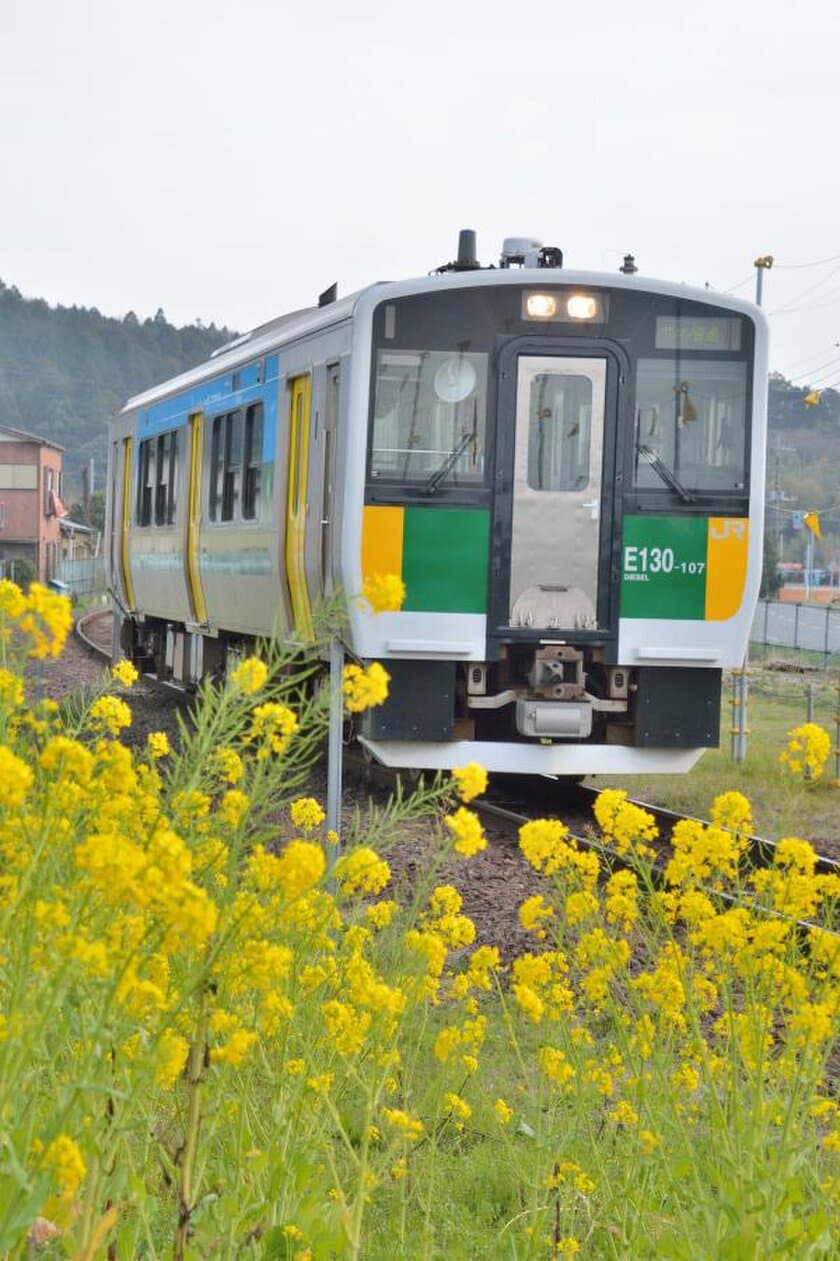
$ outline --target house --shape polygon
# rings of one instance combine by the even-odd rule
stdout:
[[[68,514],[63,502],[63,448],[41,437],[0,425],[0,576],[25,581],[33,577],[44,583],[55,575],[59,552],[60,520]]]

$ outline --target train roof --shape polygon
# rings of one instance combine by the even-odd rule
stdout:
[[[636,290],[703,303],[747,315],[763,327],[766,323],[760,309],[750,302],[716,291],[643,276],[556,268],[491,268],[463,271],[453,271],[394,282],[380,281],[323,306],[313,306],[292,311],[265,323],[219,347],[201,364],[129,399],[119,414],[124,415],[139,407],[145,407],[251,361],[299,339],[351,319],[363,310],[370,310],[386,295],[393,298],[442,290],[500,285],[541,286],[557,285]]]

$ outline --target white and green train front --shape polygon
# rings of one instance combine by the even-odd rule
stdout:
[[[355,371],[351,412],[367,417],[368,440],[347,452],[341,569],[349,590],[376,573],[399,573],[407,590],[402,611],[371,616],[351,607],[351,643],[360,657],[384,661],[392,678],[389,701],[366,716],[361,737],[373,755],[389,765],[434,768],[478,760],[493,771],[566,775],[689,769],[704,748],[718,744],[722,670],[742,663],[760,579],[766,400],[766,327],[758,309],[737,300],[711,301],[709,293],[640,279],[544,270],[469,273],[375,288],[360,298],[354,318],[354,368],[369,362],[371,375]]]

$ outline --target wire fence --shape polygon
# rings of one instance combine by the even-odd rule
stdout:
[[[765,658],[773,650],[784,649],[806,654],[807,663],[825,668],[840,665],[840,606],[804,604],[779,601],[761,600],[758,604],[752,625],[751,640],[753,648],[760,647]]]

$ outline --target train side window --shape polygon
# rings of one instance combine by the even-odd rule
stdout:
[[[138,456],[137,525],[146,526],[151,524],[153,519],[153,504],[155,480],[155,451],[156,439],[147,439],[139,444]]]
[[[166,523],[171,525],[175,522],[177,505],[179,461],[179,435],[176,430],[170,436],[170,458],[169,481],[169,491],[166,515]]]
[[[528,486],[537,491],[571,491],[585,489],[589,481],[592,397],[592,381],[586,376],[555,373],[540,373],[533,379],[529,403]]]
[[[213,419],[211,442],[211,456],[209,518],[212,522],[218,520],[222,493],[224,465],[225,428],[226,416],[218,416]]]
[[[174,431],[159,436],[157,440],[155,465],[156,471],[154,502],[154,522],[158,525],[171,525],[175,521],[178,436]]]
[[[238,513],[242,484],[243,434],[243,419],[241,410],[214,417],[211,442],[211,475],[209,515],[211,521],[220,520],[224,522],[234,520]]]
[[[227,423],[222,504],[222,521],[233,521],[238,514],[242,481],[243,429],[243,420],[241,411],[237,410],[226,417]]]
[[[156,475],[154,493],[154,524],[159,525],[166,524],[166,517],[169,481],[170,440],[170,434],[161,434],[156,441],[155,464]]]
[[[243,518],[251,520],[259,516],[259,508],[262,462],[263,422],[263,404],[259,402],[251,405],[246,409],[245,426],[244,476],[243,490],[242,511]]]

